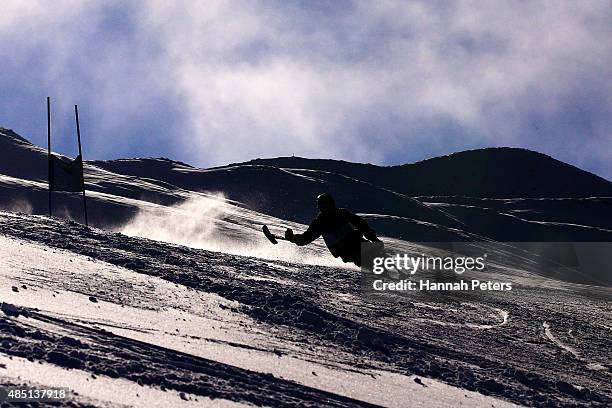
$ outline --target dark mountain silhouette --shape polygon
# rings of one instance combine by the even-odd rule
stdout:
[[[0,174],[30,180],[34,180],[47,181],[47,175],[48,167],[46,150],[34,145],[10,129],[0,128],[0,153],[1,157],[0,164]]]
[[[520,149],[497,148],[464,152],[407,165],[386,167],[332,160],[315,160],[291,157],[264,159],[207,169],[199,169],[181,162],[163,158],[127,159],[85,162],[85,176],[92,225],[110,228],[128,220],[144,205],[173,205],[188,199],[195,192],[221,192],[230,200],[249,209],[289,221],[308,223],[316,214],[314,196],[325,191],[333,193],[338,203],[364,215],[381,234],[414,241],[450,241],[479,238],[506,241],[611,241],[612,184],[606,180],[541,154]],[[33,145],[10,130],[0,129],[0,173],[17,179],[0,179],[0,207],[14,208],[14,201],[27,202],[33,213],[47,214],[47,163],[46,150]],[[72,216],[81,212],[80,195],[68,193],[57,193],[53,203]]]
[[[493,148],[462,152],[413,164],[386,167],[335,160],[292,157],[261,159],[203,170],[165,159],[134,159],[93,162],[98,166],[118,173],[145,176],[154,168],[157,179],[188,190],[196,190],[202,186],[226,193],[229,198],[246,204],[249,208],[285,219],[305,223],[314,215],[313,197],[323,191],[333,192],[341,204],[362,213],[367,213],[371,223],[385,233],[404,239],[441,241],[460,239],[456,234],[449,234],[447,228],[455,228],[503,241],[537,241],[606,240],[609,235],[612,206],[612,182],[542,154],[522,149]],[[426,203],[432,211],[424,211],[408,199],[415,195],[420,202]],[[525,192],[522,197],[521,184]]]
[[[612,197],[612,182],[593,174],[540,153],[524,149],[504,147],[465,151],[413,163],[396,166],[381,166],[328,159],[311,159],[299,157],[285,157],[257,159],[242,163],[236,163],[209,169],[210,171],[254,165],[282,168],[315,170],[339,174],[410,196],[463,196],[483,198],[567,198],[590,197]],[[180,167],[193,168],[187,164],[163,158],[149,159],[127,159],[91,162],[98,166],[117,173],[147,177],[153,168],[160,179],[187,187],[191,187],[188,182],[177,177],[175,170]]]
[[[384,167],[367,164],[360,164],[334,160],[307,159],[298,157],[286,157],[253,160],[247,163],[278,167],[312,169],[339,173],[365,181],[411,196],[441,196],[456,195],[493,198],[577,197],[612,196],[612,182],[541,153],[523,149],[505,147],[464,151],[411,164]]]

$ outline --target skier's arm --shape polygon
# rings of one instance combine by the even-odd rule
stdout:
[[[379,238],[377,237],[376,233],[367,223],[363,218],[351,212],[352,211],[345,210],[348,221],[352,224],[369,240],[373,242],[380,242]]]
[[[314,220],[305,232],[301,234],[293,234],[293,232],[290,228],[286,231],[285,238],[299,246],[303,246],[308,244],[312,242],[322,235],[317,221],[318,220]]]

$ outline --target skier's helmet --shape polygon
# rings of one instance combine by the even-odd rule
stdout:
[[[317,205],[320,211],[323,211],[335,208],[335,202],[333,198],[330,194],[326,193],[324,193],[317,196]]]

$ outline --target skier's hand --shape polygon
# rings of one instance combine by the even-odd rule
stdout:
[[[285,232],[285,239],[290,242],[293,242],[294,238],[294,234],[292,229],[291,228],[287,228]]]
[[[381,242],[381,240],[377,237],[376,233],[372,230],[368,231],[363,235],[370,241],[373,242]]]

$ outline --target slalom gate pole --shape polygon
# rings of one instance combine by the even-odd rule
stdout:
[[[50,97],[47,97],[47,116],[48,150],[48,208],[48,212],[50,217],[52,214],[52,189],[51,182],[52,184],[51,175],[52,169],[51,146],[51,124],[50,101]]]
[[[79,155],[81,158],[81,168],[83,184],[82,189],[83,203],[84,215],[85,225],[88,226],[88,221],[86,201],[86,197],[84,181],[84,168],[81,144],[80,128],[79,121],[78,108],[75,104],[75,114],[77,134],[78,145],[79,151]]]

